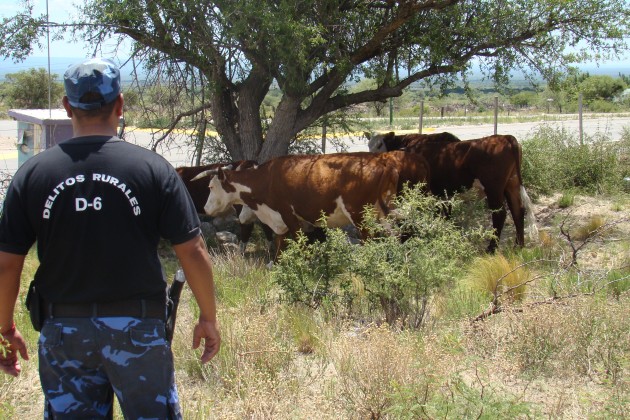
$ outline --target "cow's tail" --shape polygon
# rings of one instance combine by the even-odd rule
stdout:
[[[536,223],[536,219],[534,215],[533,206],[532,202],[524,187],[521,169],[522,159],[522,148],[514,136],[509,136],[512,148],[515,154],[516,166],[517,175],[520,187],[520,195],[522,203],[524,207],[525,216],[524,220],[525,228],[525,232],[529,239],[534,241],[538,240],[538,229]]]
[[[520,187],[520,192],[521,200],[523,204],[525,211],[525,232],[530,241],[537,241],[539,237],[538,228],[537,229],[536,219],[534,215],[532,202],[525,189],[522,183]]]

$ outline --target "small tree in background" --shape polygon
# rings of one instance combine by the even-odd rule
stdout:
[[[36,69],[31,67],[31,69],[14,73],[6,74],[6,81],[2,86],[2,95],[7,104],[11,108],[36,109],[47,109],[49,106],[49,81],[48,72],[43,68]],[[57,81],[57,75],[52,73],[50,78],[51,96],[50,94],[52,107],[56,108],[60,107],[62,97],[64,90],[62,83]]]

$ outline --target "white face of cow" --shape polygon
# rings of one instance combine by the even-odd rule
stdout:
[[[387,150],[385,145],[383,141],[384,135],[382,134],[374,134],[370,139],[368,143],[368,148],[370,152],[386,152]]]
[[[230,210],[232,207],[234,197],[232,195],[225,191],[219,179],[218,175],[214,175],[211,179],[209,185],[210,192],[204,208],[205,213],[211,216],[218,216],[223,214]]]

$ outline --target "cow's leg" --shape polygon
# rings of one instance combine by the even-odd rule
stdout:
[[[246,224],[241,224],[240,227],[240,243],[241,253],[244,253],[246,248],[247,243],[248,243],[251,238],[254,227],[254,223],[250,223]]]
[[[487,194],[487,200],[488,206],[491,212],[494,237],[490,242],[487,249],[489,253],[496,251],[500,238],[501,233],[504,225],[507,213],[504,204],[504,198],[503,194],[499,194],[486,190]]]
[[[515,226],[516,234],[516,244],[521,247],[524,246],[524,235],[525,211],[523,203],[521,199],[520,191],[521,187],[517,177],[515,176],[509,179],[505,191],[505,197]]]
[[[274,249],[272,261],[275,262],[278,260],[280,254],[286,247],[286,242],[285,240],[287,236],[286,234],[281,234],[283,235],[276,234],[274,238]]]

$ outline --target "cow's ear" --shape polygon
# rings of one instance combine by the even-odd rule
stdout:
[[[394,142],[395,138],[396,137],[392,136],[389,135],[394,133],[392,132],[384,136],[382,140],[384,145],[385,145],[386,150],[390,151],[393,150],[392,143]]]

